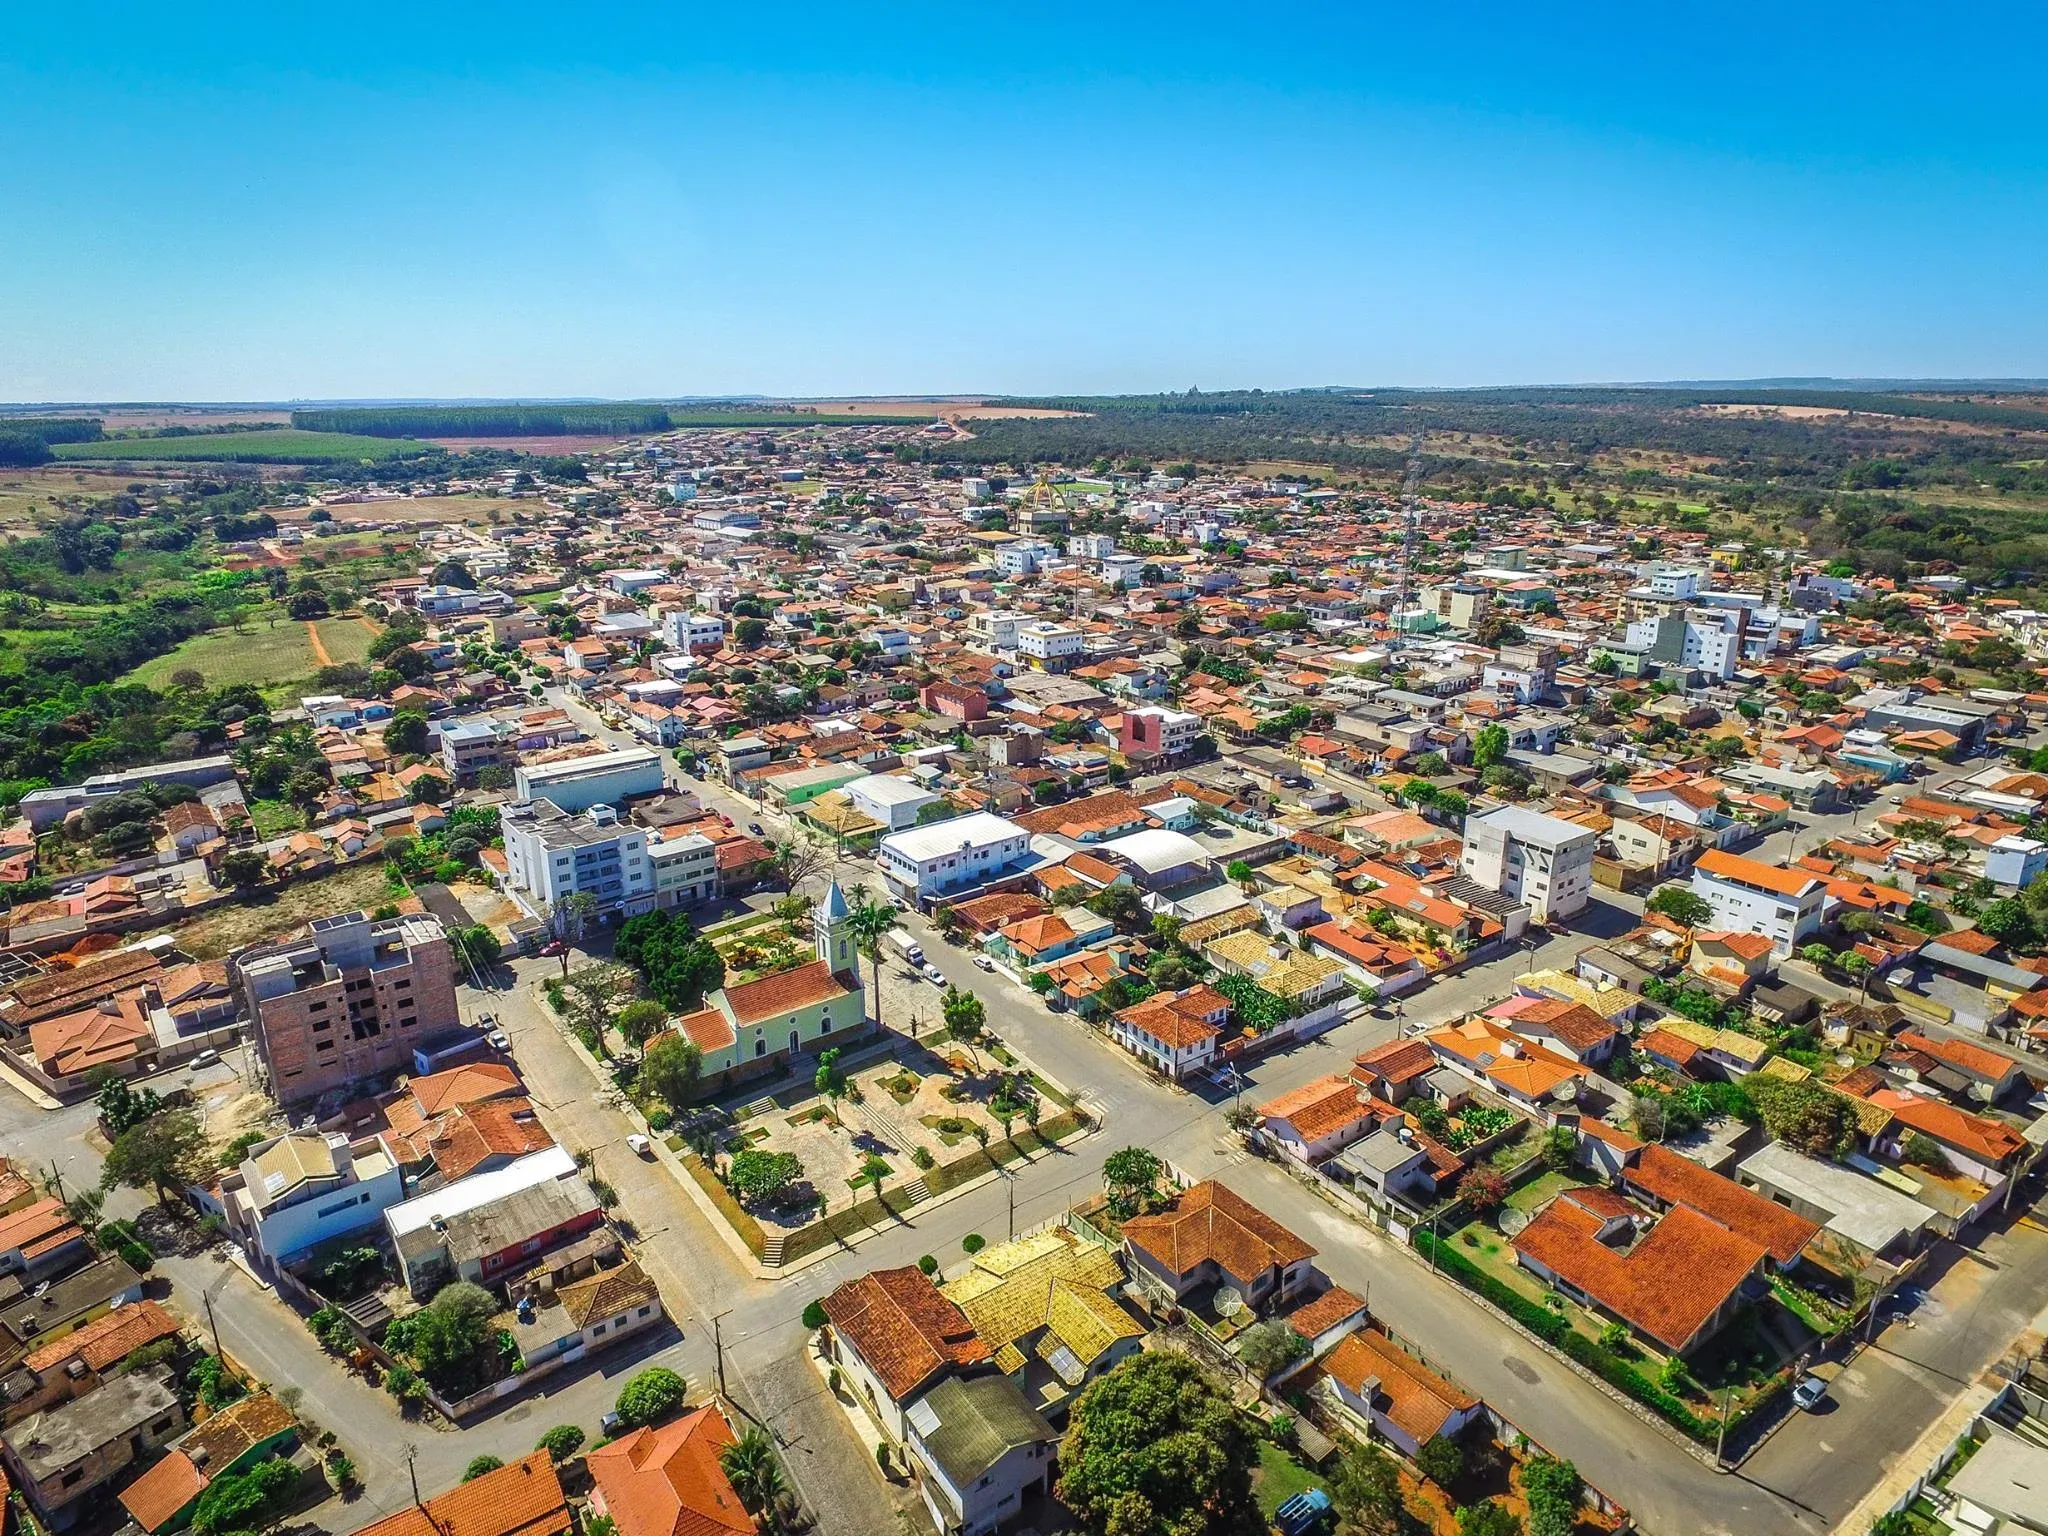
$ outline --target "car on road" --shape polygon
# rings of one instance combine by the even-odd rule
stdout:
[[[1798,1409],[1809,1412],[1815,1411],[1827,1399],[1828,1383],[1818,1376],[1809,1374],[1800,1378],[1793,1388],[1792,1399]]]
[[[973,959],[973,964],[979,969],[992,972],[995,968],[993,960],[985,954],[977,954]]]
[[[748,824],[748,831],[755,836],[762,836],[766,835],[763,825],[757,821],[753,821]]]
[[[617,1436],[625,1426],[622,1416],[615,1411],[603,1413],[600,1423],[601,1434],[608,1438]]]
[[[502,1054],[509,1054],[513,1048],[508,1036],[503,1031],[492,1031],[488,1037],[488,1042],[492,1049]]]
[[[216,1049],[206,1049],[193,1056],[188,1064],[189,1068],[196,1070],[218,1064],[221,1060],[221,1053]]]
[[[549,943],[541,948],[538,953],[542,956],[549,957],[559,956],[565,952],[567,947],[564,942],[557,940]]]
[[[922,973],[926,979],[936,985],[948,985],[948,979],[936,966],[926,963],[922,968]]]
[[[627,1147],[637,1156],[649,1160],[653,1158],[652,1144],[647,1136],[635,1133],[625,1137]]]

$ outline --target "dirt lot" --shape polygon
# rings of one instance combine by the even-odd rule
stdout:
[[[145,470],[86,468],[51,465],[33,469],[0,469],[0,526],[11,532],[32,533],[32,507],[43,515],[55,515],[57,496],[100,497],[121,493],[129,484],[178,477]]]
[[[214,910],[169,930],[179,947],[197,959],[218,959],[239,948],[284,935],[315,917],[357,910],[368,910],[392,900],[385,879],[382,861],[348,867],[317,879],[305,880]]]
[[[539,503],[486,496],[459,495],[438,497],[413,497],[331,505],[327,509],[337,523],[430,522],[487,523],[494,510],[509,518],[515,510],[537,511]],[[303,521],[312,508],[277,510],[279,522]]]

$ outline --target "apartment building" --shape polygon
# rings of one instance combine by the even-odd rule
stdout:
[[[1149,763],[1156,759],[1176,760],[1191,751],[1202,733],[1202,717],[1195,713],[1158,706],[1140,706],[1123,712],[1118,749],[1134,763]]]
[[[279,1102],[289,1103],[408,1067],[413,1049],[461,1025],[455,994],[455,958],[439,924],[425,917],[402,917],[380,922],[358,912],[314,919],[305,938],[254,948],[233,963],[233,983],[253,1024],[259,1053]]]
[[[700,834],[691,833],[650,841],[647,847],[647,857],[652,870],[656,907],[689,906],[714,900],[720,891],[715,844]]]
[[[1695,610],[1642,619],[1629,624],[1625,635],[1629,646],[1642,648],[1645,658],[1664,667],[1697,670],[1719,680],[1731,679],[1741,661],[1746,630],[1747,610]]]
[[[982,649],[1001,654],[1014,653],[1017,648],[1019,628],[1026,622],[1024,616],[1015,612],[995,610],[985,610],[970,614],[967,623],[968,634],[971,642]]]
[[[601,803],[614,803],[624,798],[658,792],[666,779],[659,753],[645,748],[628,748],[552,762],[521,765],[515,772],[516,798],[529,801],[548,800],[565,813],[576,814]]]
[[[1713,907],[1712,928],[1728,932],[1755,933],[1770,937],[1777,958],[1789,958],[1806,938],[1820,927],[1827,890],[1826,883],[1809,873],[1785,869],[1716,849],[1703,853],[1692,869],[1691,889]]]
[[[1465,877],[1512,900],[1524,901],[1535,921],[1545,923],[1574,915],[1584,908],[1591,894],[1593,853],[1599,835],[1587,827],[1515,806],[1504,806],[1486,813],[1466,817],[1460,871]]]
[[[656,888],[646,829],[620,821],[613,806],[597,803],[580,816],[571,814],[546,799],[504,806],[500,818],[510,883],[543,912],[554,912],[570,895],[589,894],[603,912],[622,911],[628,915],[649,910],[656,904]]]
[[[1019,655],[1037,669],[1056,672],[1066,670],[1082,652],[1085,637],[1077,627],[1043,620],[1035,620],[1019,625],[1016,634],[1016,647]]]
[[[725,621],[715,615],[676,608],[663,615],[661,634],[672,648],[693,652],[715,652],[724,644]]]
[[[480,769],[509,765],[514,755],[509,745],[515,732],[487,720],[460,720],[444,723],[440,730],[440,754],[444,766],[457,784],[471,785]]]
[[[876,861],[891,889],[921,903],[928,898],[978,886],[1022,865],[1030,850],[1030,834],[1019,824],[985,812],[978,812],[939,823],[892,833],[881,840]]]

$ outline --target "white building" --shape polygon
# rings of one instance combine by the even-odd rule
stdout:
[[[1117,553],[1116,539],[1111,535],[1099,533],[1073,535],[1068,542],[1068,552],[1076,558],[1092,560],[1107,560]]]
[[[1692,869],[1691,889],[1713,906],[1712,928],[1727,932],[1754,933],[1769,937],[1779,959],[1788,958],[1821,923],[1827,888],[1824,882],[1811,874],[1775,866],[1716,849],[1703,854]]]
[[[251,1147],[241,1164],[221,1179],[221,1201],[227,1225],[255,1256],[272,1267],[291,1263],[321,1244],[380,1221],[385,1211],[403,1200],[403,1178],[395,1162],[374,1138],[352,1147],[346,1134],[307,1132],[272,1137]]]
[[[1017,626],[1016,647],[1020,655],[1042,670],[1063,670],[1083,650],[1084,638],[1082,631],[1073,626],[1042,620],[1035,620]]]
[[[994,564],[999,575],[1012,578],[1041,572],[1056,553],[1054,546],[1041,540],[1020,538],[1001,545],[994,553]]]
[[[1050,1491],[1058,1435],[1009,1376],[990,1374],[969,1379],[947,1378],[910,1405],[905,1417],[909,1448],[926,1474],[919,1480],[926,1505],[938,1530],[953,1536],[986,1536],[1017,1516],[1028,1493]]]
[[[515,770],[515,796],[522,800],[547,799],[562,811],[574,813],[631,796],[659,792],[666,781],[659,754],[644,748],[629,748],[559,761],[522,765]]]
[[[1630,647],[1643,647],[1651,662],[1694,669],[1724,681],[1733,677],[1742,656],[1746,614],[1740,610],[1721,613],[1692,613],[1682,616],[1671,614],[1637,620],[1629,625],[1625,636]]]
[[[1135,589],[1143,584],[1142,571],[1147,562],[1143,555],[1127,554],[1113,554],[1102,559],[1100,568],[1102,579],[1111,586],[1120,585]]]
[[[876,774],[855,780],[844,786],[843,792],[860,813],[892,832],[915,826],[919,815],[926,806],[938,803],[941,797],[925,789],[912,780],[901,776]]]
[[[724,644],[725,622],[717,616],[690,610],[674,609],[664,614],[662,621],[662,636],[672,648],[689,651],[715,651]]]
[[[661,907],[698,904],[714,900],[719,893],[719,878],[716,860],[716,845],[700,834],[692,833],[649,841],[646,853],[652,870],[656,906]]]
[[[617,821],[617,812],[607,805],[593,806],[585,816],[572,816],[546,800],[508,804],[500,814],[510,883],[545,912],[553,912],[569,896],[588,893],[603,912],[622,911],[629,915],[651,909],[655,903],[655,884],[645,829]]]
[[[987,501],[991,494],[991,484],[985,477],[965,477],[961,482],[962,493],[969,501],[977,504]]]
[[[1023,864],[1030,852],[1029,832],[1013,822],[986,812],[977,812],[951,820],[891,833],[880,840],[876,861],[891,889],[921,903],[935,896],[978,886]]]
[[[1528,904],[1534,921],[1546,923],[1579,913],[1589,900],[1596,833],[1587,827],[1515,806],[1504,806],[1492,811],[1466,817],[1460,868],[1465,877],[1504,896]]]
[[[664,571],[650,569],[616,569],[605,573],[604,581],[615,591],[625,596],[665,582],[669,579]]]
[[[970,640],[982,649],[1001,654],[1015,653],[1019,626],[1025,622],[1024,616],[1016,612],[996,610],[986,610],[970,613],[967,626]]]
[[[1985,877],[2002,889],[2015,890],[2031,884],[2048,866],[2048,844],[2015,835],[1999,837],[1988,849],[1985,856]]]

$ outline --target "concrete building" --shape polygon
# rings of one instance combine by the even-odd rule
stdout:
[[[893,833],[881,839],[876,861],[890,889],[921,904],[935,896],[977,887],[1005,874],[1021,870],[1030,853],[1030,834],[1018,824],[983,811],[946,821]]]
[[[187,1422],[184,1406],[166,1381],[167,1371],[162,1367],[123,1375],[85,1396],[32,1416],[7,1432],[4,1443],[7,1465],[16,1483],[47,1528],[62,1531],[79,1521],[89,1498],[176,1436]]]
[[[1691,889],[1715,909],[1711,927],[1726,932],[1755,933],[1770,937],[1778,959],[1788,958],[1820,926],[1827,889],[1825,882],[1810,874],[1786,869],[1715,849],[1704,853],[1692,868]]]
[[[494,723],[486,720],[459,720],[442,723],[439,732],[441,758],[454,783],[465,786],[474,784],[477,772],[483,768],[504,766],[512,761],[512,731],[499,729]]]
[[[1732,678],[1742,658],[1747,612],[1739,610],[1670,613],[1631,622],[1625,635],[1631,647],[1642,647],[1648,660],[1665,667],[1697,670],[1722,681]]]
[[[1460,871],[1466,878],[1509,899],[1526,903],[1535,921],[1545,923],[1572,916],[1585,908],[1591,890],[1593,854],[1599,835],[1589,828],[1514,806],[1504,806],[1492,811],[1466,817]]]
[[[315,919],[306,938],[253,948],[233,965],[233,981],[246,1013],[254,1021],[256,1044],[275,1097],[286,1105],[358,1081],[406,1069],[414,1049],[461,1025],[455,994],[455,959],[441,925],[425,917],[406,917],[376,922],[359,912]]]
[[[570,895],[587,894],[595,900],[601,913],[622,912],[629,916],[654,908],[657,888],[645,828],[620,821],[613,806],[594,804],[584,816],[569,815],[546,799],[503,807],[501,819],[509,881],[544,914],[555,914]]]
[[[488,1283],[501,1279],[517,1259],[536,1256],[558,1239],[588,1230],[602,1222],[602,1212],[569,1151],[558,1146],[528,1155],[494,1171],[475,1174],[390,1208],[383,1215],[404,1277],[415,1295],[429,1295],[447,1279],[464,1278]]]
[[[521,800],[547,799],[564,812],[575,814],[600,803],[615,803],[623,798],[657,792],[663,787],[665,777],[659,753],[645,748],[629,748],[554,762],[523,765],[515,771],[515,797]]]
[[[949,1376],[911,1404],[906,1416],[909,1449],[922,1468],[921,1493],[937,1529],[949,1536],[984,1536],[1017,1516],[1028,1493],[1049,1491],[1058,1435],[1007,1375],[985,1375],[964,1379]]]
[[[1153,766],[1156,760],[1176,761],[1191,752],[1202,733],[1202,717],[1195,713],[1149,704],[1124,710],[1119,736],[1119,749],[1132,763]]]
[[[2048,867],[2048,844],[2011,834],[1998,838],[1985,853],[1985,877],[2002,889],[2015,890],[2028,886]]]
[[[715,899],[720,892],[715,844],[700,834],[691,833],[679,837],[651,840],[645,849],[652,872],[656,907],[697,905]]]
[[[1017,538],[999,547],[994,553],[994,564],[998,575],[1010,579],[1041,572],[1056,552],[1051,544],[1035,539]]]
[[[1018,655],[1040,671],[1063,672],[1081,655],[1084,643],[1083,632],[1074,626],[1036,619],[1018,626],[1016,643]]]
[[[322,1243],[379,1222],[384,1212],[403,1198],[403,1177],[398,1167],[375,1139],[352,1146],[343,1133],[289,1133],[254,1145],[239,1166],[223,1175],[220,1188],[227,1226],[253,1256],[274,1267],[289,1266]]]
[[[696,653],[716,652],[724,644],[725,624],[723,619],[715,615],[689,610],[675,609],[664,614],[661,625],[662,638],[673,648]]]
[[[854,780],[844,785],[844,791],[852,805],[865,816],[889,831],[896,831],[915,826],[922,811],[928,806],[940,803],[940,797],[907,778],[894,775],[875,774]]]

